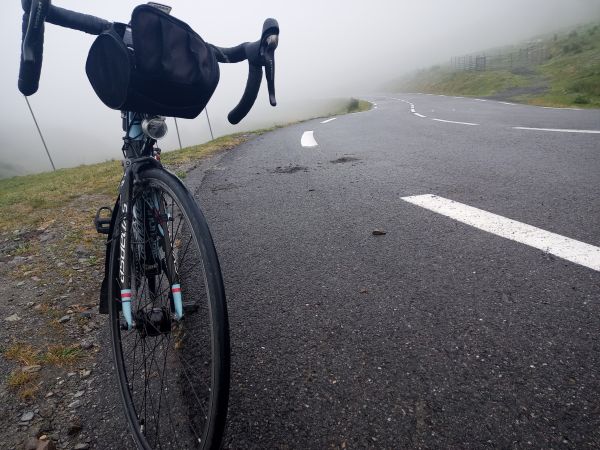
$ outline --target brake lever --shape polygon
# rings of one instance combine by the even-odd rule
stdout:
[[[265,68],[265,76],[267,83],[270,103],[272,106],[276,106],[275,85],[275,60],[274,56],[279,40],[279,27],[278,23],[275,19],[269,18],[263,23],[263,31],[261,39],[260,53],[261,63]]]
[[[270,103],[273,107],[277,105],[275,93],[275,64],[274,53],[278,43],[278,35],[269,35],[266,40],[266,47],[262,56],[265,69],[265,75],[267,82]]]

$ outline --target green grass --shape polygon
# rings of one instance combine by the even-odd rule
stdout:
[[[42,357],[42,361],[48,364],[61,367],[70,366],[74,365],[77,362],[84,356],[83,351],[76,345],[67,346],[63,345],[55,345],[49,347],[46,352]]]
[[[59,220],[72,222],[76,224],[81,221],[89,224],[91,220],[89,212],[85,211],[82,218],[81,209],[71,205],[75,201],[87,195],[93,199],[86,204],[96,207],[112,204],[122,175],[121,163],[117,161],[100,163],[33,175],[23,176],[0,180],[0,234],[19,229],[33,230],[43,228],[47,224]],[[246,133],[223,137],[202,145],[189,147],[179,151],[164,153],[162,159],[163,163],[177,172],[184,173],[179,167],[191,162],[223,150],[232,148],[248,139],[253,133]]]
[[[600,108],[600,26],[596,25],[580,29],[574,33],[570,33],[565,37],[554,42],[550,50],[551,58],[544,64],[538,67],[539,73],[549,81],[549,91],[544,97],[530,99],[532,103],[544,105],[573,105],[581,107]]]
[[[418,73],[397,83],[392,87],[398,90],[440,94],[484,97],[503,96],[511,100],[531,104],[547,106],[572,106],[588,108],[600,108],[600,23],[579,27],[566,33],[547,36],[544,40],[544,44],[549,51],[549,58],[540,65],[510,70],[496,70],[481,72],[452,71],[450,67],[436,66]]]
[[[420,73],[416,78],[405,85],[405,89],[430,93],[452,95],[491,96],[496,94],[504,90],[514,87],[521,87],[526,85],[527,81],[525,77],[521,75],[514,74],[508,71],[472,72],[454,72],[447,69],[437,67]]]

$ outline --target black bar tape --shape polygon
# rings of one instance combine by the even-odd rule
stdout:
[[[27,96],[34,94],[38,90],[43,58],[44,28],[44,20],[48,9],[49,1],[35,3],[35,4],[23,2],[23,6],[30,6],[31,10],[24,13],[22,21],[22,43],[18,85],[20,92]]]
[[[112,23],[103,19],[90,15],[79,13],[55,6],[51,6],[47,16],[47,22],[60,26],[85,32],[94,35],[98,35],[110,27]]]
[[[249,64],[249,75],[245,91],[238,105],[229,113],[228,118],[229,122],[234,125],[240,122],[248,113],[254,104],[259,92],[262,79],[262,66],[260,66]]]
[[[211,44],[209,44],[213,50],[216,58],[219,63],[237,63],[247,59],[246,54],[246,47],[247,43],[243,43],[235,47],[227,48],[218,47]]]

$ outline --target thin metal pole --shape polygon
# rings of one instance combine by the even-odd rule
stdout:
[[[178,126],[177,120],[178,119],[174,118],[176,128],[179,144],[180,150],[182,149],[182,145],[181,141],[180,134]]]
[[[25,99],[37,129],[40,136],[46,152],[51,164],[53,171],[56,171],[56,169],[50,154],[42,133],[39,126],[33,111],[27,97],[25,95],[24,97]]]
[[[212,128],[211,123],[209,117],[207,108],[205,108],[205,111],[208,123],[211,136],[211,140],[214,140],[214,137]]]

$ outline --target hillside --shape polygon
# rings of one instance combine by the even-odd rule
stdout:
[[[455,58],[452,65],[436,66],[418,72],[393,83],[393,90],[453,95],[473,96],[512,101],[544,106],[568,106],[600,108],[600,22],[553,34],[511,47]],[[477,60],[477,67],[472,62]]]

